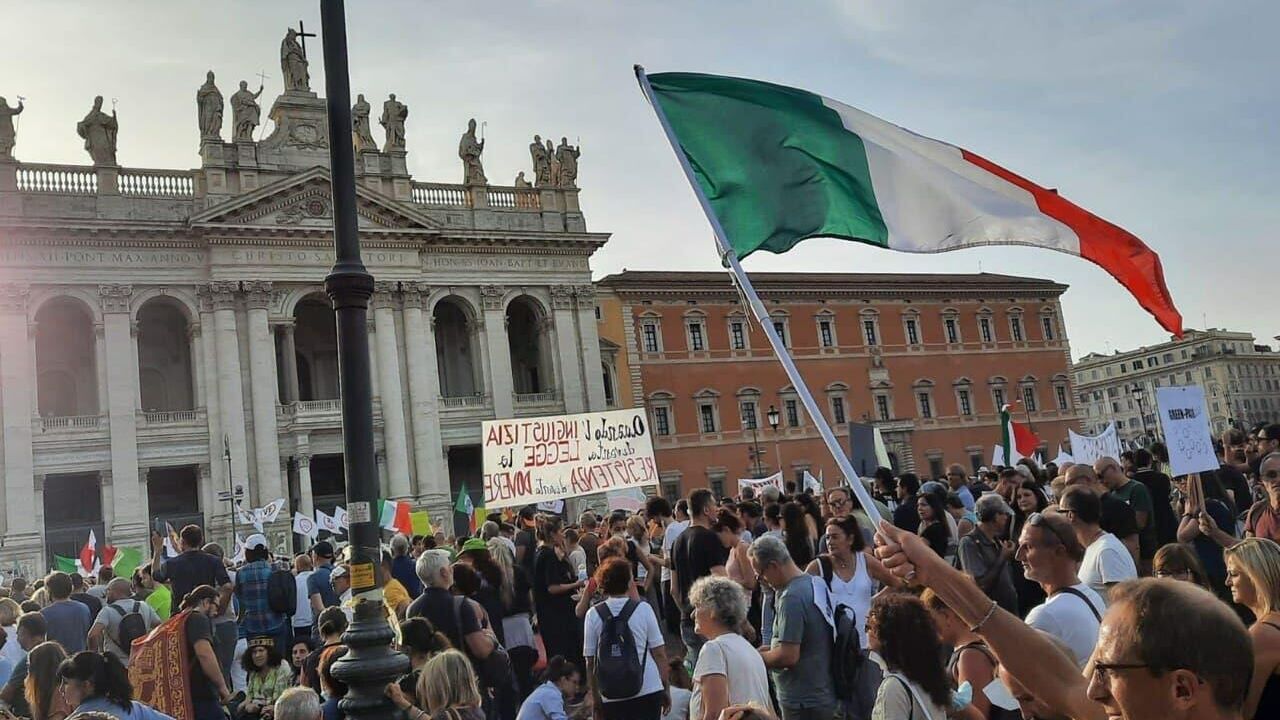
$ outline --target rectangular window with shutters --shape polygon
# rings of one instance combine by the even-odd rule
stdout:
[[[993,342],[992,324],[989,318],[984,317],[979,319],[979,323],[982,342],[987,343]]]
[[[745,340],[745,331],[744,322],[736,321],[730,324],[732,349],[737,350],[745,349],[746,345]]]
[[[1054,340],[1054,320],[1052,316],[1045,315],[1047,316],[1042,316],[1042,325],[1045,340]]]
[[[798,427],[800,423],[798,408],[798,401],[795,399],[789,399],[785,400],[786,419],[788,427]]]
[[[867,346],[874,346],[878,345],[876,322],[873,320],[864,320],[863,323],[864,333],[866,340]]]
[[[773,320],[772,323],[773,329],[780,339],[783,346],[788,347],[785,322],[777,320]]]
[[[757,428],[758,424],[756,404],[754,401],[744,401],[741,405],[741,411],[743,427],[749,430],[753,430]]]
[[[1067,392],[1065,386],[1057,385],[1059,386],[1055,386],[1055,395],[1057,400],[1058,410],[1068,410],[1068,405]]]
[[[1006,405],[1006,400],[1005,391],[1001,388],[995,388],[993,391],[993,397],[995,408],[998,411]]]
[[[699,409],[702,433],[714,433],[717,431],[715,415],[715,407],[711,404],[700,404]]]
[[[918,395],[918,400],[920,408],[921,417],[927,419],[933,417],[930,394],[926,392],[920,392]]]
[[[885,395],[876,395],[875,400],[877,411],[877,416],[880,420],[885,421],[891,419],[889,397]]]
[[[658,330],[656,326],[652,324],[647,324],[642,327],[643,341],[643,350],[647,353],[655,353],[659,352],[658,335]]]
[[[1011,318],[1011,331],[1013,342],[1023,342],[1023,330],[1021,318],[1017,317]]]
[[[655,407],[653,410],[654,414],[655,434],[661,436],[669,436],[671,433],[671,429],[669,409],[665,407]]]
[[[834,423],[838,425],[845,424],[846,422],[844,402],[844,398],[837,396],[832,398],[832,407]]]
[[[1034,388],[1030,387],[1023,387],[1023,401],[1026,410],[1030,412],[1037,412],[1036,398]]]
[[[913,345],[919,344],[919,337],[917,321],[913,319],[908,319],[905,323],[908,344]]]
[[[959,342],[959,337],[957,323],[955,319],[949,318],[944,321],[944,323],[948,344],[955,344]]]
[[[721,478],[717,478],[710,480],[710,488],[715,498],[719,499],[724,497],[724,480]]]
[[[968,390],[960,390],[957,392],[960,414],[964,416],[972,416],[972,407],[970,393]]]
[[[835,346],[833,330],[831,321],[825,319],[819,322],[820,339],[823,347],[828,348]]]
[[[705,350],[705,345],[703,327],[701,323],[693,323],[689,325],[690,347],[690,351],[701,351]]]

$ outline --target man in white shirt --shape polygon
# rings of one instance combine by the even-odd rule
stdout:
[[[1101,509],[1101,499],[1093,492],[1085,487],[1073,486],[1068,488],[1059,501],[1059,510],[1068,517],[1079,541],[1086,549],[1078,575],[1080,581],[1086,584],[1105,600],[1111,587],[1121,582],[1137,577],[1137,569],[1129,550],[1120,540],[1100,527]]]
[[[292,624],[295,638],[311,638],[314,620],[314,614],[307,591],[308,580],[313,572],[313,564],[309,555],[305,554],[299,554],[293,558],[293,568],[295,577],[297,601],[295,611],[292,617]]]
[[[1059,639],[1071,650],[1077,663],[1083,670],[1097,643],[1101,615],[1105,612],[1106,604],[1093,589],[1079,580],[1078,573],[1085,551],[1068,519],[1057,513],[1031,514],[1023,526],[1015,558],[1024,565],[1026,578],[1040,584],[1048,597],[1044,603],[1030,610],[1024,619],[1028,625]]]
[[[668,632],[674,635],[679,634],[680,615],[679,611],[671,597],[670,589],[671,577],[671,550],[677,538],[689,526],[688,501],[682,498],[676,502],[674,509],[674,520],[666,525],[661,545],[663,562],[660,574],[660,585],[663,598],[664,623]]]

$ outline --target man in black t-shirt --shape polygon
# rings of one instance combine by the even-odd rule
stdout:
[[[672,548],[671,595],[679,606],[681,615],[681,637],[687,649],[689,663],[696,665],[698,653],[705,641],[695,633],[691,606],[688,601],[688,592],[695,580],[708,575],[725,575],[727,552],[716,533],[710,529],[712,524],[712,514],[716,512],[715,498],[709,489],[698,489],[691,493],[688,500],[690,525],[676,540]]]
[[[1101,503],[1101,514],[1100,523],[1101,529],[1117,537],[1131,551],[1136,567],[1140,561],[1138,529],[1135,511],[1129,504],[1111,495],[1099,479],[1093,467],[1087,464],[1074,464],[1068,470],[1066,476],[1066,486],[1083,485],[1099,496]]]
[[[218,615],[229,605],[233,588],[228,574],[221,560],[202,550],[204,543],[203,530],[198,526],[193,524],[183,527],[180,533],[181,555],[162,561],[164,541],[160,533],[152,533],[153,556],[151,563],[152,575],[155,581],[169,583],[172,596],[171,604],[172,612],[176,614],[181,608],[184,597],[197,587],[204,585],[214,588],[218,593]]]
[[[72,592],[70,599],[81,603],[88,607],[91,613],[91,617],[96,618],[102,607],[102,602],[96,597],[88,593],[86,584],[83,576],[78,573],[71,574],[72,586]]]
[[[194,720],[224,720],[225,716],[222,705],[229,701],[231,696],[213,648],[212,618],[218,615],[218,593],[212,587],[205,585],[191,590],[181,608],[192,610],[184,625],[185,638],[191,657],[188,681],[194,709]]]
[[[536,522],[536,510],[534,506],[526,506],[519,511],[516,524],[517,530],[514,540],[516,563],[524,568],[529,577],[534,577],[534,557],[537,551]]]

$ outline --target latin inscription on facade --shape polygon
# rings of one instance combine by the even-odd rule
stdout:
[[[589,269],[587,257],[565,256],[471,256],[427,255],[425,265],[428,270],[522,271],[579,270],[585,271]]]
[[[61,248],[10,247],[0,249],[0,266],[7,267],[21,266],[35,267],[58,266],[109,268],[114,267],[147,268],[162,268],[204,266],[207,262],[207,254],[200,250],[131,250],[127,249]]]

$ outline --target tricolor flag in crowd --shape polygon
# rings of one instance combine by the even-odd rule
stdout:
[[[1012,465],[1024,457],[1031,458],[1040,446],[1040,439],[1028,426],[1012,421],[1009,405],[1005,405],[1001,409],[1000,415],[1002,432],[1001,444],[1006,465]]]
[[[141,563],[143,556],[141,550],[134,548],[118,548],[105,543],[99,550],[97,543],[96,533],[91,528],[87,540],[76,557],[72,558],[55,555],[55,566],[57,570],[69,573],[78,573],[88,576],[96,576],[101,567],[112,567],[118,577],[129,577]]]
[[[384,529],[393,530],[410,538],[413,534],[413,530],[411,514],[412,510],[412,504],[406,501],[384,500],[380,517],[380,526]]]
[[[474,503],[468,491],[467,486],[465,481],[463,481],[455,504],[455,511],[467,515],[469,522],[470,533],[474,533],[487,517],[487,513],[483,505],[477,506]]]
[[[968,150],[913,133],[848,105],[803,90],[752,80],[692,73],[664,73],[648,76],[636,68],[643,87],[646,79],[673,143],[677,143],[725,237],[739,259],[761,249],[783,254],[803,239],[820,236],[852,240],[906,252],[931,253],[985,245],[1027,245],[1060,251],[1088,259],[1113,275],[1164,328],[1180,337],[1183,323],[1168,291],[1158,256],[1133,234],[1092,214],[1064,198]]]

